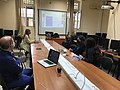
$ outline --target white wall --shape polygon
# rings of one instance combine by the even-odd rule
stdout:
[[[40,9],[53,10],[63,11],[67,11],[67,0],[39,0],[39,2],[38,6],[39,4],[38,8]]]
[[[103,15],[104,17],[103,19],[102,16],[102,11],[100,7],[101,7],[101,2],[102,4],[101,0],[83,0],[82,5],[82,10],[81,25],[81,29],[79,31],[87,32],[87,33],[91,34],[95,34],[97,32],[107,32],[107,25],[108,17],[108,13],[105,12]],[[104,16],[105,13],[107,15]],[[102,26],[101,24],[102,22]]]
[[[16,28],[16,17],[15,4],[15,0],[7,0],[6,2],[0,1],[0,27],[6,29],[10,29],[15,30]]]
[[[0,28],[9,29],[15,30],[16,28],[16,15],[15,4],[15,0],[7,0],[7,2],[0,1]],[[67,0],[38,0],[38,8],[52,10],[67,11],[67,2],[66,4]],[[32,32],[31,37],[33,40],[35,36],[34,32],[35,34],[34,29],[34,27],[23,27],[24,30],[27,28],[31,29],[31,34]],[[37,31],[38,33],[38,30]]]

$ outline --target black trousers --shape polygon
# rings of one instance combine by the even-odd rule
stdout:
[[[29,67],[33,68],[32,67],[32,61],[31,50],[29,51],[31,52],[26,51],[25,54],[26,58],[28,54],[30,55],[29,59],[30,59]]]

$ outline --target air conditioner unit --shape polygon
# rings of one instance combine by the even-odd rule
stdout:
[[[102,5],[101,8],[102,9],[108,9],[106,10],[114,9],[114,7],[108,4],[104,4],[106,5]]]

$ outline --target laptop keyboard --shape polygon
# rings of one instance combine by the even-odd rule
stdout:
[[[53,64],[53,63],[47,60],[45,60],[43,61],[49,64]]]

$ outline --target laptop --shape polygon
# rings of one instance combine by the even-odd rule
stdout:
[[[47,59],[39,60],[38,59],[38,63],[39,63],[43,66],[47,68],[48,67],[54,66],[57,65],[60,53],[61,52],[56,51],[52,49],[50,49]]]

